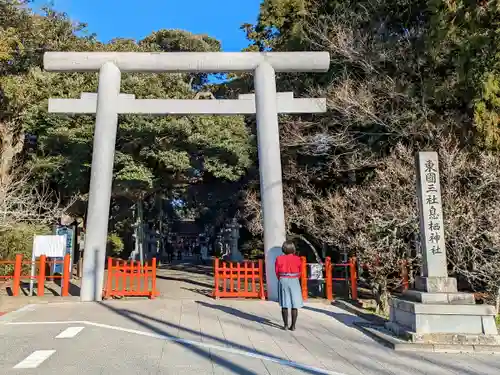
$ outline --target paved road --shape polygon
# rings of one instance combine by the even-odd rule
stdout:
[[[156,283],[157,289],[161,296],[165,298],[189,300],[204,299],[211,295],[213,287],[213,267],[212,263],[204,265],[194,263],[192,258],[188,258],[180,261],[176,260],[171,264],[165,263],[161,264],[157,271],[157,278]]]
[[[258,301],[208,301],[157,299],[158,300],[114,301],[100,304],[71,302],[58,304],[31,305],[21,311],[0,318],[0,374],[64,374],[78,375],[82,374],[237,374],[242,375],[283,374],[377,375],[386,374],[461,374],[474,375],[499,373],[500,357],[479,355],[396,353],[379,345],[352,326],[352,322],[359,319],[333,306],[310,303],[299,315],[299,330],[293,333],[279,330],[279,311],[274,303]]]

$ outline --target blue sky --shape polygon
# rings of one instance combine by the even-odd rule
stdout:
[[[97,34],[98,38],[104,42],[116,37],[140,39],[158,29],[183,29],[197,34],[204,33],[221,40],[224,51],[239,51],[248,45],[244,32],[238,29],[242,23],[255,23],[259,10],[260,0],[96,0],[51,0],[56,10],[67,12],[72,19],[87,23],[89,31]],[[48,3],[50,0],[35,0],[33,7],[36,8]]]

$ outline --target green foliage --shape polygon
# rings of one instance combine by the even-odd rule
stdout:
[[[107,251],[107,256],[116,257],[120,257],[120,256],[124,249],[124,243],[120,236],[116,233],[110,233],[108,236],[107,242],[107,246],[106,253]]]
[[[262,259],[264,257],[263,244],[262,240],[259,238],[253,238],[248,241],[244,242],[240,250],[242,253],[245,259],[252,260],[258,259]]]
[[[225,117],[166,118],[129,115],[121,117],[117,143],[115,175],[115,194],[124,194],[132,198],[151,190],[164,189],[176,184],[206,174],[229,180],[235,180],[240,178],[250,163],[249,152],[249,137],[242,118]],[[57,156],[63,156],[54,167],[55,177],[59,178],[59,184],[69,190],[81,192],[87,189],[91,154],[93,118],[89,116],[73,117],[63,117],[46,114],[41,108],[34,123],[37,128],[32,130],[38,132],[39,148],[38,157],[53,160]],[[135,94],[139,98],[163,97],[190,98],[195,95],[187,83],[180,76],[163,74],[158,76],[135,75],[125,76],[123,80],[124,92]],[[80,86],[74,86],[74,91],[96,91]],[[47,80],[37,82],[47,86]],[[93,77],[88,84],[96,83]],[[73,80],[65,83],[72,86]],[[54,84],[53,88],[57,90],[58,85]]]
[[[477,134],[477,141],[480,146],[492,149],[500,149],[500,93],[499,89],[500,75],[500,0],[488,0],[477,2],[462,0],[456,1],[432,0],[429,7],[431,14],[429,30],[429,50],[433,67],[436,72],[444,72],[436,83],[437,98],[441,99],[440,105],[448,104],[467,107]]]
[[[96,92],[98,76],[94,73],[49,73],[42,70],[42,53],[53,50],[62,51],[220,51],[220,42],[206,35],[197,35],[181,30],[158,30],[140,41],[118,38],[104,44],[85,32],[85,24],[74,24],[66,14],[47,9],[43,15],[37,15],[16,1],[0,3],[0,88],[3,94],[0,104],[0,123],[7,123],[6,131],[12,138],[12,154],[20,153],[25,133],[36,137],[36,147],[27,155],[22,156],[26,165],[36,166],[39,176],[49,177],[63,199],[75,195],[85,200],[89,184],[94,121],[94,116],[64,116],[47,114],[47,101],[49,97],[76,98],[83,92]],[[241,178],[250,164],[251,145],[249,135],[242,117],[222,116],[170,117],[126,115],[120,117],[116,148],[113,197],[125,197],[134,201],[154,192],[175,189],[189,183],[199,183],[208,177],[234,181]],[[192,99],[209,77],[205,74],[123,74],[121,91],[142,98]]]
[[[0,232],[0,260],[14,261],[17,254],[22,254],[25,261],[27,260],[31,260],[33,240],[34,236],[37,235],[51,234],[50,228],[39,226],[35,226],[19,225],[19,226],[1,231]],[[12,275],[14,270],[14,265],[0,265],[0,276]],[[29,274],[30,265],[24,265],[22,270],[23,274]]]
[[[159,49],[166,52],[187,52],[191,51],[204,52],[216,52],[221,50],[221,43],[217,40],[205,34],[199,35],[194,35],[188,31],[180,30],[158,30],[160,31],[154,32],[138,43],[143,47],[147,49]],[[189,78],[192,85],[199,88],[208,83],[208,74],[204,73],[192,73],[187,75]]]
[[[373,72],[362,72],[363,66],[352,66],[361,55],[349,54],[339,61],[336,56],[379,44],[392,51],[378,51],[384,55],[362,56],[366,65],[383,59],[384,65],[374,67],[390,74],[392,78],[401,80],[403,91],[417,97],[435,111],[443,113],[457,110],[467,117],[463,127],[474,127],[477,144],[481,147],[497,149],[500,144],[500,127],[497,102],[500,95],[495,88],[500,80],[500,0],[487,0],[478,2],[437,0],[378,0],[374,1],[358,0],[339,1],[335,0],[265,0],[262,4],[257,25],[243,25],[251,44],[250,49],[299,50],[331,49],[332,55],[331,69],[328,78],[335,79],[350,70],[362,79],[364,74]],[[306,74],[297,79],[287,76],[288,87],[299,88],[306,91],[319,84],[329,84],[323,77],[316,75],[312,78]],[[332,40],[336,32],[345,26],[359,35],[339,34],[340,40]],[[359,39],[350,44],[351,37]],[[358,37],[366,33],[364,40]]]
[[[481,136],[480,141],[485,147],[493,149],[500,149],[500,74],[496,76],[489,72],[483,83],[483,89],[479,98],[474,101],[474,123],[479,134]]]

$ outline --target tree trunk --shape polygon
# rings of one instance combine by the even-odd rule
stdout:
[[[140,199],[137,203],[137,219],[138,234],[137,232],[138,238],[138,246],[139,258],[141,265],[144,265],[144,232],[143,211],[143,203]]]
[[[135,239],[134,244],[134,250],[131,252],[130,257],[131,260],[137,260],[138,257],[142,266],[144,263],[144,255],[143,248],[144,244],[143,209],[143,203],[142,199],[138,199],[134,207],[135,214],[135,220],[133,228],[134,228],[134,235]]]
[[[308,245],[312,250],[315,256],[317,263],[322,264],[324,263],[319,255],[319,254],[315,248],[304,236],[300,235],[297,236]]]
[[[374,297],[376,302],[376,313],[385,316],[389,315],[389,292],[387,286],[387,280],[382,280],[375,283],[373,290]]]
[[[2,201],[6,192],[6,188],[11,182],[11,173],[16,155],[22,151],[24,144],[24,133],[16,137],[12,128],[7,122],[0,122],[0,201]]]
[[[500,313],[500,287],[497,287],[497,291],[495,299],[495,303],[496,313],[497,317]]]

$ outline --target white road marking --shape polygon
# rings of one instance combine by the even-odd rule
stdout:
[[[35,304],[28,304],[16,310],[12,311],[9,312],[1,316],[0,317],[0,324],[4,324],[4,322],[11,320],[19,314],[26,312],[35,310],[36,306]]]
[[[84,329],[84,327],[69,327],[56,336],[56,338],[61,339],[72,338],[74,337]]]
[[[7,325],[60,325],[64,324],[71,325],[81,324],[118,331],[124,332],[177,343],[200,347],[208,349],[217,350],[268,361],[310,372],[318,374],[329,375],[348,375],[346,374],[327,370],[275,357],[229,347],[224,347],[201,342],[194,341],[158,334],[121,327],[104,324],[88,321],[42,321],[40,322],[8,322]]]
[[[28,304],[14,311],[14,313],[18,313],[26,311],[31,311],[35,310],[36,306],[35,304]]]
[[[29,369],[36,368],[47,359],[57,351],[54,350],[38,350],[29,355],[29,356],[15,366],[14,365],[14,369]]]

